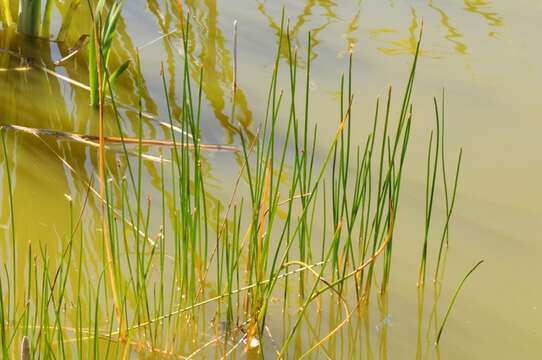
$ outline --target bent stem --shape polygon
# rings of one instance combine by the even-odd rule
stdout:
[[[484,261],[485,260],[480,260],[466,275],[460,283],[455,292],[451,302],[448,308],[446,313],[439,330],[436,341],[436,345],[438,346],[445,326],[451,311],[462,288],[464,284],[469,277]]]

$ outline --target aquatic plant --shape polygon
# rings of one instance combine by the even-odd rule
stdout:
[[[88,44],[89,62],[89,76],[90,98],[90,104],[97,107],[99,104],[99,76],[103,77],[108,67],[111,50],[118,20],[120,16],[124,1],[122,0],[113,2],[110,8],[106,10],[106,4],[105,0],[100,0],[93,10],[89,1],[89,8],[93,21],[93,26]],[[122,64],[114,71],[110,72],[109,79],[109,84],[114,84],[116,78],[122,74],[128,67],[131,62],[127,61]],[[102,91],[105,91],[105,82],[102,82],[103,87]]]
[[[35,36],[39,36],[40,33],[42,20],[41,16],[41,12],[42,0],[20,0],[19,9],[19,13],[17,23],[17,30],[21,33],[28,35]],[[46,1],[49,3],[50,1]]]
[[[279,358],[293,357],[292,348],[308,314],[328,300],[343,316],[327,333],[319,336],[295,357],[305,358],[322,349],[357,314],[363,315],[371,302],[371,292],[380,282],[378,300],[384,302],[390,285],[397,217],[413,119],[411,100],[420,46],[418,42],[400,104],[399,116],[394,120],[392,88],[388,89],[384,108],[377,98],[371,130],[364,137],[354,133],[353,53],[349,56],[347,74],[338,77],[339,103],[334,133],[326,149],[317,149],[318,124],[311,111],[312,32],[307,35],[306,54],[299,54],[283,14],[266,100],[266,110],[259,128],[254,133],[236,124],[239,96],[237,89],[237,29],[234,25],[234,62],[230,116],[238,142],[229,152],[240,166],[229,200],[224,207],[207,188],[204,149],[201,134],[204,70],[183,55],[179,106],[169,92],[167,74],[160,68],[169,127],[168,140],[152,143],[143,138],[143,81],[139,59],[136,64],[135,138],[124,137],[113,81],[128,65],[111,72],[107,65],[123,1],[114,2],[108,11],[104,0],[92,9],[93,29],[89,46],[89,73],[92,104],[98,106],[99,136],[83,138],[98,143],[98,191],[89,179],[79,208],[67,195],[69,231],[63,236],[61,249],[51,249],[42,244],[28,246],[25,283],[17,284],[15,261],[10,276],[0,275],[0,343],[4,357],[9,357],[21,341],[34,357],[119,358],[122,345],[139,352],[193,357],[204,352],[214,343],[216,352],[225,357],[243,348],[250,354],[268,352],[266,333],[273,320],[273,298],[280,302],[284,315],[293,307],[292,320],[274,352]],[[444,123],[435,100],[437,138],[431,136],[428,148],[424,234],[419,283],[423,287],[429,251],[429,237],[439,162],[443,170],[446,204],[446,223],[440,244],[436,278],[454,204],[460,167],[458,163],[452,194],[448,193],[443,149]],[[145,145],[170,147],[158,157],[159,200],[145,195],[143,175]],[[98,205],[99,233],[88,233],[81,227],[91,197]],[[181,13],[180,38],[183,54],[189,54],[191,18]],[[89,243],[99,242],[100,270],[88,275]],[[116,171],[108,163],[107,143],[113,139],[122,146]],[[8,186],[11,195],[9,154],[2,131],[2,150]],[[105,111],[116,126],[117,136],[105,136]],[[16,251],[13,204],[10,196],[12,250]],[[438,341],[463,281],[456,292],[438,335]],[[69,168],[65,158],[46,143],[47,147]],[[279,84],[282,71],[287,75],[285,91]],[[211,332],[212,341],[197,342]],[[211,306],[212,321],[208,320],[206,306]],[[136,146],[135,160],[127,145]],[[284,70],[281,58],[285,49],[287,56]],[[180,111],[174,116],[173,105]]]
[[[472,274],[472,273],[485,261],[481,260],[476,263],[472,269],[467,273],[458,286],[446,311],[445,316],[439,328],[438,334],[435,343],[438,345],[440,341],[441,337],[447,321],[453,307],[461,290],[463,286],[466,281]]]

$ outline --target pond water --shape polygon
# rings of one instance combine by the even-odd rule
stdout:
[[[308,31],[312,32],[313,49],[310,106],[311,122],[318,124],[317,152],[322,160],[337,126],[339,114],[339,79],[348,69],[349,48],[353,50],[353,140],[363,143],[372,122],[376,97],[387,93],[389,84],[393,86],[392,112],[397,114],[422,25],[423,35],[414,89],[412,134],[395,233],[390,286],[386,301],[371,304],[369,317],[351,320],[314,358],[349,358],[536,359],[542,357],[542,289],[538,277],[542,272],[542,214],[542,162],[539,137],[542,130],[542,78],[540,30],[542,19],[542,2],[535,0],[488,0],[330,1],[326,0],[272,1],[185,1],[192,23],[189,59],[203,68],[201,139],[206,144],[240,145],[236,125],[255,135],[265,117],[267,93],[274,63],[283,6],[293,43],[301,55],[306,53]],[[1,260],[9,270],[15,260],[19,282],[25,283],[28,243],[45,245],[52,260],[62,251],[71,218],[65,193],[74,199],[74,209],[85,203],[88,182],[97,187],[98,157],[94,147],[60,138],[7,130],[5,136],[11,173],[16,235],[16,259],[12,259],[10,213],[7,177],[2,156]],[[86,49],[61,64],[55,65],[91,26],[85,1],[69,17],[73,19],[63,42],[26,38],[5,27],[0,35],[0,46],[35,60],[30,69],[10,55],[0,52],[0,57],[0,105],[0,123],[82,134],[98,134],[97,112],[88,105],[88,91],[66,78],[88,84]],[[183,60],[177,1],[131,0],[126,2],[118,24],[111,62],[134,61],[139,48],[143,79],[143,109],[157,119],[168,119],[160,69],[163,63],[169,98],[179,102]],[[446,160],[453,165],[461,147],[463,156],[456,206],[451,224],[444,279],[436,297],[433,283],[426,285],[425,306],[421,309],[416,284],[423,240],[425,175],[428,140],[434,125],[433,97],[440,98],[444,88],[446,96]],[[227,206],[242,163],[230,152],[204,152],[206,187],[213,202]],[[100,201],[91,194],[81,221],[85,241],[84,290],[89,291],[103,269],[100,228]],[[306,317],[288,356],[295,359],[338,324],[344,316],[337,302],[325,301],[317,315]],[[122,128],[126,136],[137,137],[136,67],[132,65],[116,84]],[[272,305],[264,354],[272,358],[294,313],[284,316],[279,305]],[[162,209],[160,167],[155,161],[144,161],[142,177],[144,197],[151,196],[153,213]],[[468,270],[480,259],[486,260],[465,284],[452,311],[439,348],[434,346],[436,331],[456,288]],[[233,22],[238,21],[237,60],[238,105],[236,119],[230,119],[231,86],[234,75]],[[55,40],[71,2],[54,4],[50,35]],[[112,146],[107,164],[114,177],[128,176],[126,167],[115,162],[123,157],[120,147]],[[145,139],[168,139],[169,131],[149,118],[143,125]],[[440,218],[429,241],[429,262],[434,263],[439,240]],[[105,131],[115,137],[118,133],[115,122],[109,116]],[[434,212],[444,213],[443,197],[439,195]],[[148,155],[160,156],[157,148],[150,146],[143,149]],[[159,219],[151,219],[152,233],[159,233]],[[215,312],[212,304],[205,311],[207,324]],[[241,193],[248,194],[246,179],[241,179]],[[186,345],[181,353],[185,355],[199,345]],[[199,346],[210,340],[200,331]],[[284,138],[284,125],[279,125],[278,139]],[[42,68],[52,69],[59,77],[46,73]],[[181,107],[174,105],[173,112],[177,117]],[[149,356],[134,350],[133,356]],[[279,60],[286,70],[287,58]],[[197,70],[190,75],[197,82]]]

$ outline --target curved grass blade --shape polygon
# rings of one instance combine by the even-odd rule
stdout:
[[[436,341],[436,345],[438,346],[445,326],[450,313],[462,288],[464,284],[468,278],[484,261],[485,260],[480,260],[466,275],[460,283],[458,287],[455,292],[451,302],[448,308],[439,330]]]

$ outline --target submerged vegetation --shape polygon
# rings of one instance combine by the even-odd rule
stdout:
[[[385,304],[389,295],[400,200],[413,120],[412,96],[420,46],[419,40],[396,117],[391,86],[384,101],[377,98],[369,134],[354,134],[353,55],[350,51],[346,74],[338,77],[339,97],[335,131],[324,151],[317,144],[319,118],[311,110],[311,78],[314,34],[308,33],[305,55],[292,43],[290,27],[282,16],[274,65],[269,79],[264,117],[254,133],[235,123],[231,128],[240,141],[228,153],[240,166],[229,200],[223,207],[206,184],[205,151],[211,149],[202,143],[204,68],[195,64],[189,56],[182,56],[181,79],[169,79],[164,69],[160,69],[167,112],[168,140],[153,143],[144,137],[144,97],[142,69],[139,60],[135,65],[137,104],[127,104],[136,110],[137,138],[127,138],[121,127],[120,104],[112,83],[128,68],[129,60],[110,72],[109,59],[123,1],[108,4],[102,0],[89,10],[92,26],[88,45],[89,99],[99,125],[99,135],[93,138],[71,135],[94,144],[99,162],[96,180],[90,179],[80,207],[75,206],[72,196],[67,196],[69,232],[62,237],[60,250],[32,241],[26,250],[25,283],[20,282],[14,218],[7,126],[2,127],[2,150],[10,207],[12,264],[0,276],[0,344],[4,358],[19,356],[20,343],[32,357],[114,358],[134,353],[193,358],[205,355],[227,357],[246,352],[251,356],[290,358],[329,356],[328,344],[355,318],[365,318],[372,303]],[[446,175],[444,101],[434,100],[436,133],[431,133],[427,156],[424,226],[418,283],[422,306],[430,250],[439,250],[433,282],[438,286],[449,236],[448,232],[456,198],[462,153],[458,159],[452,188]],[[18,22],[19,32],[38,36],[47,16],[40,17],[40,1],[23,1]],[[337,318],[330,329],[302,342],[299,337],[309,313],[327,311]],[[434,202],[440,180],[444,189],[445,224],[436,246],[430,247]],[[98,203],[101,210],[100,236],[88,240],[82,225],[89,201]],[[158,163],[160,198],[152,198],[144,192],[143,169],[147,160]],[[233,77],[231,87],[230,119],[235,119],[241,103],[237,85],[237,38],[234,30]],[[181,54],[189,54],[191,21],[179,5]],[[113,137],[105,135],[105,122],[114,123],[118,133],[115,138],[122,147],[113,167],[107,143]],[[479,262],[460,283],[434,341],[438,343],[453,305],[466,278],[479,266]],[[89,274],[85,264],[94,256],[100,257],[102,273]],[[177,104],[169,93],[168,83],[180,81],[181,97]],[[152,159],[144,153],[144,146],[161,145],[160,156]],[[86,248],[88,242],[100,242],[103,254],[93,254]],[[34,129],[35,136],[44,134]]]

